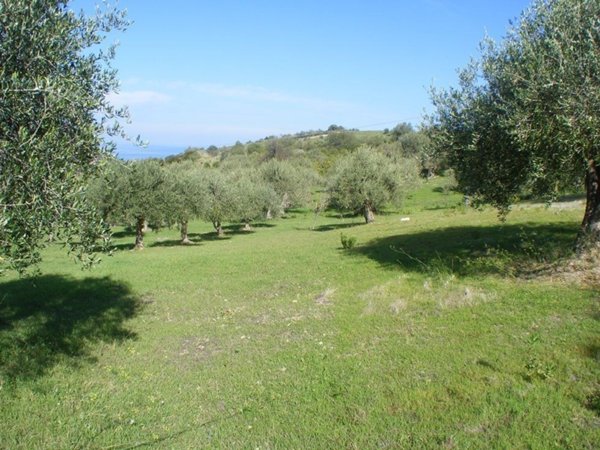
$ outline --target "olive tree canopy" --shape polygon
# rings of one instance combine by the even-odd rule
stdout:
[[[415,183],[417,176],[417,169],[415,161],[407,159],[394,162],[384,155],[368,147],[362,147],[353,153],[339,160],[334,168],[328,187],[331,206],[338,209],[357,213],[361,211],[367,224],[374,220],[374,212],[383,208],[389,204],[398,204],[406,193]]]
[[[580,245],[600,242],[600,174],[598,166],[600,155],[600,3],[596,0],[537,0],[510,29],[505,40],[497,44],[488,39],[483,42],[481,58],[460,72],[459,88],[433,91],[432,97],[436,110],[430,118],[430,132],[438,151],[444,153],[455,170],[459,186],[477,202],[489,202],[505,213],[522,192],[531,192],[551,199],[566,189],[586,185],[587,201],[579,241]]]
[[[125,111],[114,109],[107,100],[107,95],[117,89],[116,75],[110,64],[115,48],[102,48],[103,37],[112,30],[123,30],[127,25],[123,13],[112,10],[90,17],[70,11],[67,1],[47,0],[0,0],[0,266],[23,271],[40,260],[40,250],[49,237],[64,239],[70,248],[85,262],[92,262],[90,256],[97,238],[102,231],[101,221],[92,208],[88,207],[82,191],[89,176],[96,171],[97,164],[103,154],[110,152],[111,146],[103,140],[104,135],[121,132],[116,120],[125,116]]]

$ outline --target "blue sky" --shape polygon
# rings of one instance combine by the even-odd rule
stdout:
[[[428,89],[431,85],[445,87],[457,83],[456,70],[478,54],[478,44],[486,33],[500,39],[505,33],[510,19],[517,18],[530,2],[525,0],[481,0],[311,1],[182,1],[119,0],[119,7],[127,10],[133,26],[117,37],[120,43],[115,62],[121,82],[121,91],[111,97],[116,104],[128,104],[133,118],[127,130],[133,135],[139,134],[151,144],[145,153],[194,146],[224,145],[310,129],[324,129],[333,124],[362,129],[383,129],[404,121],[419,125],[424,111],[430,108]],[[72,7],[88,9],[93,1],[76,0]]]

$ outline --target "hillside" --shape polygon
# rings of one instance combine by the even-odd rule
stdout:
[[[244,232],[238,224],[227,225],[225,237],[218,238],[209,223],[190,223],[191,246],[181,246],[175,229],[148,234],[145,251],[129,251],[133,235],[125,229],[116,230],[114,254],[91,272],[81,272],[56,245],[45,252],[41,276],[34,279],[3,278],[0,316],[6,326],[0,327],[0,435],[6,448],[398,448],[548,448],[597,448],[600,443],[597,287],[550,270],[554,261],[568,257],[578,229],[582,208],[547,209],[540,205],[517,209],[501,224],[494,210],[464,209],[461,196],[446,189],[447,181],[437,177],[407,199],[401,210],[382,215],[371,225],[332,213],[294,210],[285,218],[255,224],[254,232]],[[344,250],[340,244],[340,232],[357,240],[354,250]]]
[[[443,164],[433,158],[430,154],[429,142],[425,132],[415,130],[410,124],[402,123],[390,130],[370,131],[347,130],[340,126],[331,125],[327,131],[320,130],[300,132],[292,135],[266,137],[260,140],[245,143],[238,142],[232,146],[200,148],[190,147],[180,154],[164,158],[167,163],[186,161],[193,161],[199,164],[216,166],[224,162],[235,160],[246,165],[256,165],[271,159],[292,161],[310,166],[322,175],[327,174],[337,159],[362,146],[367,146],[392,157],[409,157],[417,159],[422,169],[434,171],[443,168]]]

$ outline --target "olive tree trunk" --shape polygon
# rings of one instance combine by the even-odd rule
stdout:
[[[138,217],[136,220],[136,233],[135,244],[134,248],[140,250],[144,248],[144,244],[143,239],[144,238],[145,218],[143,217]]]
[[[363,205],[363,215],[365,219],[365,222],[368,224],[373,222],[375,218],[372,205],[369,201],[365,201]]]
[[[290,195],[286,192],[285,191],[282,197],[281,208],[284,212],[291,206],[291,202],[289,196]]]
[[[599,169],[594,160],[590,160],[589,162],[585,180],[586,192],[586,206],[580,232],[577,241],[577,250],[580,252],[590,247],[600,245],[600,176]]]
[[[213,225],[217,233],[217,237],[218,235],[220,237],[224,235],[224,233],[221,222],[219,221],[213,221]]]
[[[183,220],[180,225],[181,239],[181,244],[185,245],[189,245],[193,243],[190,239],[189,241],[188,232],[188,222],[187,220]]]

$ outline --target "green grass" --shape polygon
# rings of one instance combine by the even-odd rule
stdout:
[[[459,195],[445,192],[442,179],[431,181],[407,200],[403,211],[378,216],[375,223],[366,227],[360,219],[298,211],[246,233],[232,226],[224,239],[216,238],[207,224],[195,223],[190,227],[197,245],[180,247],[175,229],[147,235],[145,251],[130,251],[134,237],[123,230],[115,235],[116,252],[91,272],[83,272],[56,247],[47,250],[41,277],[30,279],[3,278],[0,287],[0,448],[62,448],[262,448],[597,448],[600,444],[600,355],[598,290],[546,274],[540,267],[569,253],[583,211],[531,207],[514,211],[502,225],[493,210],[475,211],[461,208]],[[340,232],[357,240],[355,249],[341,249]]]

